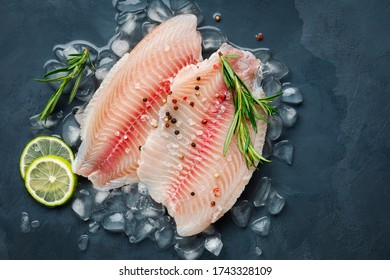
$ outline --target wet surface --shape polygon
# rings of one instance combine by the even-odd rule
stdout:
[[[239,229],[227,214],[216,225],[216,229],[221,233],[224,246],[218,257],[206,252],[200,258],[245,259],[357,259],[390,259],[390,243],[389,190],[390,170],[387,160],[390,154],[388,118],[390,81],[388,73],[390,66],[390,48],[388,32],[390,6],[388,1],[359,1],[345,0],[332,3],[321,1],[256,0],[240,1],[198,1],[206,25],[218,26],[235,44],[252,48],[269,47],[275,57],[288,65],[290,72],[282,81],[287,81],[298,87],[303,97],[303,103],[297,106],[298,119],[293,129],[284,128],[280,140],[289,139],[294,146],[294,158],[291,166],[276,159],[256,172],[242,198],[250,198],[262,176],[271,177],[274,189],[286,198],[286,204],[280,214],[273,216],[269,236],[254,237],[249,228]],[[51,2],[30,1],[4,2],[0,13],[0,49],[3,56],[0,69],[0,129],[0,159],[0,259],[176,259],[177,255],[173,248],[166,251],[158,251],[152,241],[130,244],[126,235],[101,231],[90,233],[87,251],[81,251],[78,247],[80,236],[88,232],[88,223],[79,220],[68,205],[58,209],[48,209],[36,203],[25,190],[18,168],[19,156],[24,146],[32,137],[29,127],[29,117],[38,113],[51,93],[51,88],[31,80],[43,74],[42,64],[52,57],[52,46],[78,39],[88,40],[101,47],[115,34],[115,10],[110,1],[100,1],[99,6],[93,1]],[[21,212],[27,212],[31,221],[40,220],[40,226],[23,233],[21,229]],[[253,218],[264,216],[266,210],[262,208],[254,208]],[[221,21],[216,23],[212,15],[216,12],[221,12]],[[257,242],[261,244],[262,256],[256,255]],[[264,36],[263,41],[257,41],[255,35],[261,32]]]

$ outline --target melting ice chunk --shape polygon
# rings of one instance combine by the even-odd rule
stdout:
[[[209,26],[207,26],[198,28],[198,29],[202,37],[202,48],[204,52],[209,53],[216,51],[222,44],[227,42],[227,38],[226,37],[221,31],[221,30],[215,27]]]
[[[89,219],[92,213],[93,209],[93,204],[91,196],[85,194],[79,193],[78,197],[73,201],[72,206],[73,211],[76,213],[79,218],[85,221]]]
[[[242,200],[238,202],[231,208],[230,212],[232,217],[232,218],[236,225],[243,228],[247,226],[248,223],[251,216],[252,209],[250,203],[246,200]]]
[[[269,60],[261,66],[262,75],[265,77],[266,76],[271,75],[278,79],[280,79],[287,75],[289,71],[287,67],[284,63],[280,61],[275,59],[270,59],[272,60]]]
[[[180,258],[188,260],[194,260],[199,258],[202,254],[204,250],[204,240],[199,238],[183,238],[179,243],[175,244],[174,248]]]
[[[195,2],[191,1],[180,1],[175,0],[177,1],[171,1],[171,7],[174,11],[175,15],[186,14],[192,14],[196,16],[198,25],[203,21],[203,16],[201,11],[199,7]],[[181,2],[183,3],[178,3]]]
[[[61,136],[65,143],[69,146],[73,148],[77,147],[79,146],[81,142],[80,135],[80,126],[72,113],[70,113],[64,118],[61,131]]]
[[[259,185],[254,195],[254,197],[253,202],[255,207],[257,207],[264,206],[269,194],[271,186],[271,179],[267,177],[263,177],[261,180]]]
[[[95,233],[99,230],[100,226],[99,223],[95,221],[91,221],[88,226],[88,231],[91,233]]]
[[[282,140],[274,145],[273,156],[280,160],[281,160],[291,165],[292,163],[294,147],[293,146],[290,142],[289,140]]]
[[[277,115],[274,115],[268,118],[267,134],[267,138],[274,141],[275,140],[277,140],[280,136],[282,132],[283,123],[281,117]]]
[[[293,108],[289,106],[285,105],[279,105],[278,108],[279,114],[283,122],[284,126],[289,127],[293,127],[297,120],[298,115],[296,110]]]
[[[291,87],[289,83],[285,83],[284,85],[283,83],[283,90],[282,101],[286,103],[293,104],[298,104],[302,103],[303,99],[301,94],[298,88],[294,87]]]
[[[34,228],[38,228],[40,226],[40,222],[37,220],[35,220],[31,222],[31,227]]]
[[[269,195],[268,199],[266,203],[267,210],[268,210],[270,214],[275,215],[281,212],[285,204],[285,199],[275,191],[272,191]]]
[[[170,225],[167,225],[163,227],[155,232],[155,243],[158,249],[164,249],[168,248],[171,244],[173,239],[174,234],[174,230],[173,229]]]
[[[134,231],[134,232],[129,238],[130,243],[137,243],[145,239],[146,238],[156,230],[157,226],[157,224],[153,219],[149,218],[144,220],[143,220],[138,223]]]
[[[125,33],[121,32],[117,34],[116,33],[115,37],[112,42],[110,47],[114,54],[118,56],[119,57],[121,57],[130,50],[130,46],[129,41]]]
[[[212,235],[207,237],[205,241],[205,245],[204,245],[207,250],[216,256],[218,256],[220,253],[222,249],[223,245],[223,243],[221,239],[221,235],[218,233],[216,233]]]
[[[263,148],[262,155],[264,158],[268,159],[272,156],[273,146],[272,141],[267,138],[266,137]]]
[[[29,118],[30,125],[30,129],[32,133],[34,136],[41,135],[49,135],[53,132],[50,132],[55,129],[59,121],[59,115],[53,114],[55,115],[51,115],[45,120],[40,120],[39,114],[33,116]]]
[[[113,4],[119,11],[126,12],[136,12],[145,9],[147,5],[147,0],[114,0]]]
[[[160,23],[165,21],[173,16],[173,13],[171,9],[161,0],[152,0],[149,4],[148,8],[147,9],[147,15],[148,17],[151,21]]]
[[[81,235],[78,241],[78,246],[81,251],[85,251],[86,250],[88,246],[89,236],[86,234],[82,235]]]
[[[27,212],[22,212],[21,215],[21,219],[20,228],[22,232],[26,233],[30,232],[30,220],[29,216]]]
[[[125,224],[125,219],[122,212],[117,212],[107,216],[103,219],[102,226],[107,230],[113,232],[120,232],[124,230]]]
[[[269,49],[267,48],[261,48],[253,50],[253,54],[254,54],[256,58],[260,59],[260,60],[263,64],[269,60],[271,56],[271,53]]]
[[[124,200],[125,203],[127,207],[134,211],[138,210],[137,204],[140,197],[141,196],[139,192],[138,193],[138,188],[137,184],[132,184],[134,185],[128,185],[123,187],[122,189],[122,193]]]
[[[264,216],[252,222],[251,226],[251,230],[255,233],[262,236],[266,236],[269,234],[270,226],[271,223],[269,217],[265,216]]]

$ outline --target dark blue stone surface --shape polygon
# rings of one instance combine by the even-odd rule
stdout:
[[[216,25],[224,31],[232,42],[247,47],[270,47],[275,57],[289,65],[290,73],[285,79],[300,87],[304,97],[304,103],[297,107],[299,117],[297,125],[292,129],[285,129],[281,138],[291,140],[296,148],[292,167],[275,160],[255,173],[243,197],[249,197],[253,192],[253,186],[265,175],[271,177],[275,188],[288,199],[285,209],[271,220],[271,234],[261,240],[263,252],[262,259],[390,259],[390,143],[389,139],[390,65],[390,2],[385,0],[346,0],[334,1],[276,0],[216,1],[197,0],[204,13],[206,24]],[[125,235],[108,233],[103,231],[91,236],[88,251],[80,252],[77,246],[78,237],[87,231],[87,224],[77,219],[69,205],[58,209],[48,209],[36,203],[26,192],[18,168],[19,156],[24,146],[32,137],[29,131],[28,117],[38,113],[51,93],[49,88],[32,80],[42,74],[42,63],[53,57],[52,46],[78,39],[88,40],[99,46],[104,45],[115,32],[114,11],[111,1],[41,1],[21,0],[17,1],[1,1],[0,18],[0,157],[0,259],[177,259],[174,249],[158,252],[151,240],[132,246]],[[238,229],[227,214],[215,225],[222,234],[224,246],[219,259],[248,259],[257,258],[254,253],[254,239],[249,229]],[[41,220],[41,227],[22,234],[19,227],[22,211],[28,212],[31,219]],[[222,20],[217,24],[212,18],[214,12],[221,12]],[[258,42],[254,37],[259,32],[264,33],[264,41]],[[256,210],[254,216],[261,216],[263,210]],[[205,252],[202,258],[216,258]]]

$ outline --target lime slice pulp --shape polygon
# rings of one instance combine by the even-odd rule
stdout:
[[[77,176],[74,175],[72,171],[71,164],[66,160],[61,157],[50,155],[46,156],[43,156],[36,159],[31,163],[26,172],[25,181],[26,188],[32,197],[39,202],[47,206],[58,206],[63,204],[71,198],[77,184]]]
[[[23,179],[25,177],[26,171],[30,164],[36,159],[42,156],[51,155],[59,156],[72,163],[74,159],[74,155],[71,149],[60,139],[56,137],[50,136],[39,136],[30,141],[26,146],[23,151],[20,158],[20,173]]]

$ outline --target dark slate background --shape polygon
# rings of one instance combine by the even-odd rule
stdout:
[[[296,126],[283,132],[282,139],[290,139],[295,145],[294,165],[288,166],[275,160],[254,175],[244,197],[250,196],[254,187],[262,176],[270,176],[276,189],[286,196],[288,202],[283,212],[272,219],[272,228],[269,236],[260,240],[264,259],[390,259],[390,173],[388,160],[390,153],[388,116],[390,96],[390,39],[388,29],[390,25],[390,2],[386,0],[344,0],[336,1],[276,0],[216,1],[197,0],[204,13],[206,24],[216,25],[224,31],[232,42],[249,47],[269,47],[277,58],[282,60],[290,67],[290,74],[284,79],[298,85],[304,96],[304,103],[298,107],[299,119]],[[87,224],[77,219],[68,205],[54,210],[39,206],[25,191],[18,169],[19,156],[24,146],[32,137],[29,131],[28,117],[39,112],[51,92],[47,86],[32,81],[33,77],[41,76],[43,63],[52,57],[52,46],[77,39],[89,40],[99,46],[103,46],[114,33],[115,24],[114,19],[115,11],[110,1],[42,1],[34,0],[6,1],[0,0],[0,62],[0,152],[0,259],[168,259],[177,258],[173,250],[158,252],[150,241],[130,246],[125,235],[107,233],[102,230],[90,238],[89,250],[81,253],[77,247],[78,237],[87,231]],[[247,259],[256,258],[253,252],[255,242],[249,229],[237,229],[228,215],[216,224],[225,244],[220,259]],[[27,211],[32,219],[41,220],[41,227],[26,234],[21,232],[19,227],[20,213]],[[213,12],[222,12],[222,21],[216,24],[212,17]],[[253,38],[258,31],[264,33],[264,40],[260,43]],[[215,258],[206,252],[202,258]],[[254,216],[264,214],[259,209]]]

